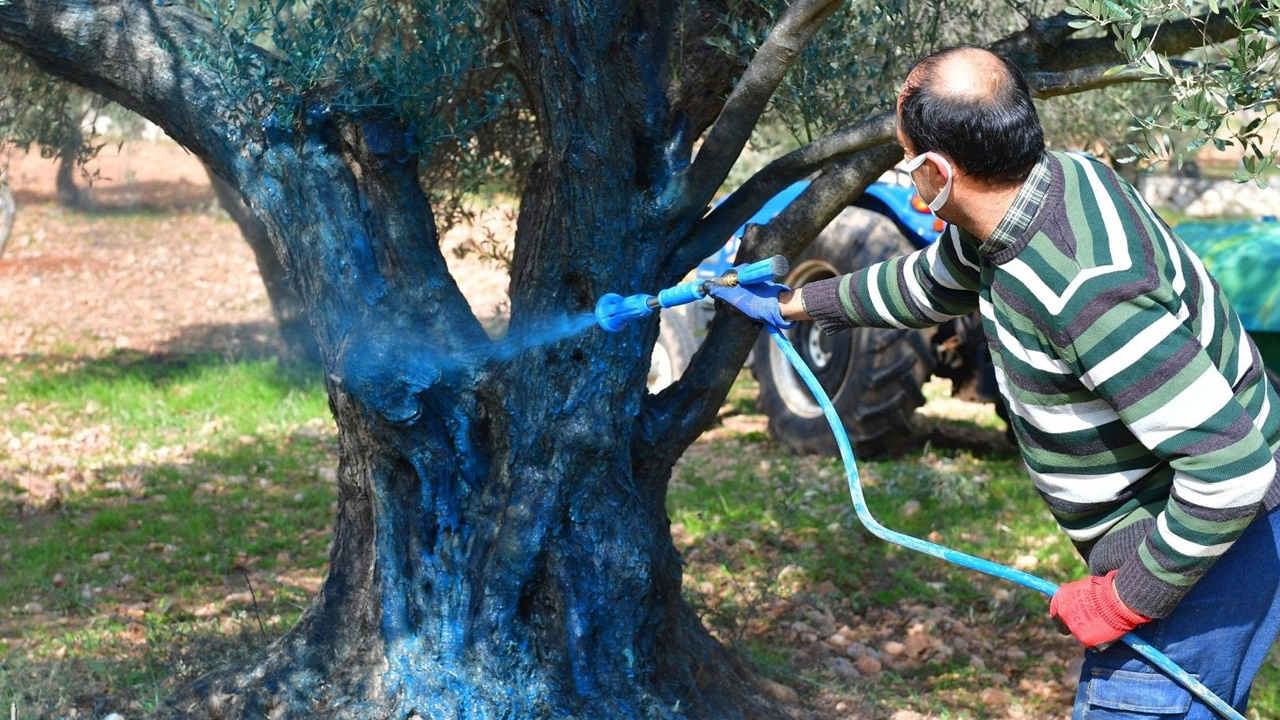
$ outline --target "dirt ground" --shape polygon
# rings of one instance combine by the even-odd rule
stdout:
[[[96,353],[118,348],[153,352],[178,351],[194,346],[213,347],[230,355],[257,351],[272,341],[274,331],[269,305],[252,253],[232,221],[218,210],[204,167],[196,158],[169,140],[105,146],[77,180],[89,201],[86,210],[66,210],[54,204],[56,163],[37,154],[15,156],[10,159],[10,181],[18,207],[13,231],[0,262],[0,355],[44,353],[69,346]],[[463,227],[447,234],[442,245],[451,269],[479,318],[491,325],[504,303],[507,282],[505,272],[473,255],[457,258],[454,249],[478,237],[473,227]],[[493,210],[479,221],[502,239],[514,232],[509,215]],[[149,231],[146,239],[130,236],[140,226]]]

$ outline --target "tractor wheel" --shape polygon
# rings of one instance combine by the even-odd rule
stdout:
[[[934,329],[914,330],[858,328],[828,336],[813,322],[805,321],[784,332],[831,398],[849,436],[864,455],[893,449],[895,442],[909,436],[913,411],[925,402],[920,386],[931,376],[934,361],[930,342]],[[877,213],[858,208],[847,208],[800,255],[784,282],[794,288],[815,281],[836,277],[914,249],[892,222]],[[763,333],[755,348],[755,374],[760,386],[760,407],[767,415],[771,435],[800,453],[837,453],[835,440],[819,405],[768,333]]]

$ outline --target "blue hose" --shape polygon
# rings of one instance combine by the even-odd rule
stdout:
[[[1058,586],[1042,578],[886,528],[872,516],[866,504],[851,445],[840,418],[828,396],[812,372],[780,329],[766,325],[773,339],[808,387],[821,407],[834,434],[845,468],[852,500],[857,516],[872,534],[886,541],[971,569],[1014,582],[1052,597]],[[1219,715],[1230,720],[1245,720],[1241,714],[1161,652],[1131,632],[1120,639],[1154,666],[1179,683]]]

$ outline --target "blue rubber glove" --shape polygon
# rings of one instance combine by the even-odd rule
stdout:
[[[794,328],[795,323],[782,318],[778,297],[781,293],[791,290],[788,286],[770,281],[765,281],[745,286],[739,285],[730,287],[714,285],[709,289],[709,295],[732,305],[744,314],[756,321],[763,322],[782,329]]]

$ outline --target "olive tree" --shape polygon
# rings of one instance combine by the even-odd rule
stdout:
[[[204,676],[169,699],[163,714],[178,717],[524,717],[677,718],[784,717],[784,712],[754,690],[752,671],[708,633],[681,594],[681,564],[666,517],[666,489],[675,460],[712,422],[758,331],[735,313],[720,313],[682,380],[654,396],[645,389],[646,365],[658,330],[653,318],[612,335],[592,326],[591,308],[603,293],[651,291],[678,281],[780,188],[812,176],[808,190],[772,223],[747,234],[739,257],[793,256],[902,154],[893,143],[892,95],[912,56],[976,20],[940,3],[797,1],[786,7],[728,0],[280,1],[225,2],[194,8],[141,0],[0,0],[0,39],[52,75],[94,91],[153,120],[236,190],[259,219],[309,316],[320,350],[339,444],[338,505],[328,577],[297,626],[259,655]],[[491,126],[521,128],[534,143],[522,181],[511,268],[509,331],[503,338],[488,338],[446,266],[437,229],[437,189],[422,168],[444,157],[524,167],[491,143]],[[1059,95],[1117,82],[1118,51],[1102,33],[1083,37],[1068,13],[1037,14],[1015,3],[1014,23],[1004,35],[945,38],[985,42],[1019,62],[1041,95]],[[771,102],[786,113],[783,84],[792,72],[816,103],[801,118],[803,144],[766,164],[723,203],[711,203]],[[813,44],[840,43],[847,51],[834,67],[806,64]],[[1198,37],[1159,52],[1178,53],[1206,39]]]
[[[1210,143],[1220,151],[1234,145],[1243,153],[1236,180],[1262,182],[1262,176],[1275,162],[1278,151],[1275,129],[1267,124],[1280,108],[1280,87],[1277,83],[1277,38],[1280,34],[1280,2],[1274,0],[1082,0],[1069,10],[1075,16],[1070,25],[1110,40],[1122,58],[1110,72],[1115,77],[1136,78],[1160,83],[1165,89],[1163,101],[1145,112],[1135,112],[1136,127],[1144,132],[1140,143],[1129,146],[1134,155],[1148,160],[1181,162],[1186,155]],[[1183,53],[1189,40],[1194,47]]]

